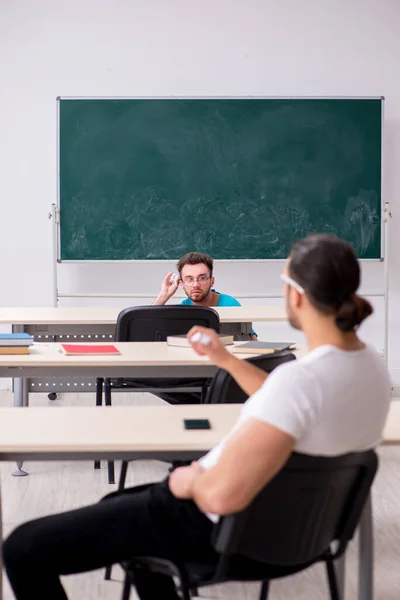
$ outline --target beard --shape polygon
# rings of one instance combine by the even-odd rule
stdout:
[[[189,293],[187,291],[186,293],[187,295],[194,303],[201,302],[207,297],[210,292],[211,288],[211,285],[205,290],[199,288],[195,289],[191,289]]]

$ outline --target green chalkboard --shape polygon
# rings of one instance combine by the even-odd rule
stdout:
[[[381,258],[381,155],[382,99],[59,99],[59,156],[60,260],[85,260],[176,259],[190,250],[207,252],[217,259],[274,259],[286,257],[293,241],[313,232],[331,232],[351,242],[361,258]]]

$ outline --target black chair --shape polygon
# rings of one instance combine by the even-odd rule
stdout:
[[[205,401],[205,403],[243,403],[248,399],[248,395],[243,391],[232,376],[228,372],[220,368],[211,381]],[[260,369],[268,373],[272,372],[274,369],[284,363],[296,360],[294,354],[288,351],[284,351],[277,353],[258,356],[246,359],[249,362]]]
[[[193,326],[198,325],[210,328],[219,333],[220,329],[219,315],[213,308],[182,305],[178,306],[156,306],[134,307],[127,308],[120,312],[117,319],[114,340],[118,342],[134,341],[139,342],[166,341],[167,336],[186,334]],[[101,406],[104,386],[105,406],[111,406],[111,397],[112,389],[147,389],[159,395],[164,400],[171,403],[179,403],[179,395],[182,399],[182,403],[197,402],[204,401],[207,392],[208,380],[204,379],[183,378],[177,379],[125,379],[96,378],[96,406]],[[114,468],[114,461],[108,461],[108,475],[109,483],[115,483]],[[198,390],[198,401],[195,396],[188,393],[188,388],[193,391]],[[95,461],[95,468],[100,468],[100,461]],[[166,389],[166,394],[157,392]]]
[[[229,373],[223,369],[219,369],[213,378],[209,387],[207,395],[205,399],[205,403],[243,403],[247,400],[248,396],[240,387]],[[292,352],[284,351],[271,355],[262,355],[250,358],[246,360],[261,369],[269,373],[279,365],[296,359]],[[129,461],[122,461],[118,489],[120,490],[124,489]],[[112,567],[106,567],[105,578],[108,581],[111,577]],[[182,464],[185,464],[183,460]]]
[[[219,555],[218,563],[214,565],[194,563],[177,563],[155,557],[136,557],[122,565],[126,572],[123,600],[128,600],[136,572],[143,569],[177,577],[183,600],[190,600],[191,592],[199,587],[230,581],[262,581],[260,600],[267,600],[270,580],[294,574],[318,562],[325,562],[331,600],[340,600],[338,584],[334,561],[344,555],[348,542],[352,539],[359,521],[378,467],[378,459],[374,450],[334,457],[320,457],[294,453],[283,468],[244,511],[221,518],[214,530],[213,545]]]

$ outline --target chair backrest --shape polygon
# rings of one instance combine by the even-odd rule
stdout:
[[[223,369],[219,369],[212,380],[211,384],[209,388],[205,402],[208,403],[243,403],[247,400],[248,396],[240,387],[229,373]],[[278,366],[289,361],[295,360],[295,356],[290,351],[285,351],[274,354],[262,355],[245,360],[253,364],[265,372],[269,373]]]
[[[375,451],[369,450],[364,452],[347,454],[336,457],[322,457],[293,453],[285,466],[259,494],[249,507],[240,513],[222,518],[215,533],[215,548],[223,555],[239,555],[264,563],[279,565],[299,565],[318,560],[329,551],[331,542],[337,540],[339,545],[335,555],[341,554],[354,534],[378,467],[378,460]]]
[[[140,342],[153,341],[165,341],[168,335],[185,335],[193,326],[198,325],[213,329],[219,333],[220,329],[219,315],[216,311],[208,307],[203,307],[180,305],[178,306],[156,306],[134,307],[127,308],[120,312],[117,319],[115,334],[115,341],[136,341]]]

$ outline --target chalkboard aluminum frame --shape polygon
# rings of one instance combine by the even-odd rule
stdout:
[[[387,248],[385,241],[386,234],[384,217],[385,213],[382,191],[383,187],[383,167],[384,113],[384,96],[122,96],[118,97],[98,96],[58,96],[57,101],[57,140],[56,144],[57,154],[57,198],[56,211],[52,224],[56,226],[55,239],[53,233],[53,244],[57,263],[79,264],[84,263],[109,263],[116,264],[137,263],[150,264],[171,262],[166,259],[135,259],[113,260],[61,260],[60,204],[60,101],[77,100],[182,100],[381,100],[381,106],[381,231],[381,243],[380,258],[359,259],[365,262],[384,262]],[[270,263],[275,262],[284,263],[286,259],[215,259],[216,263],[229,263],[233,262],[244,263]]]

